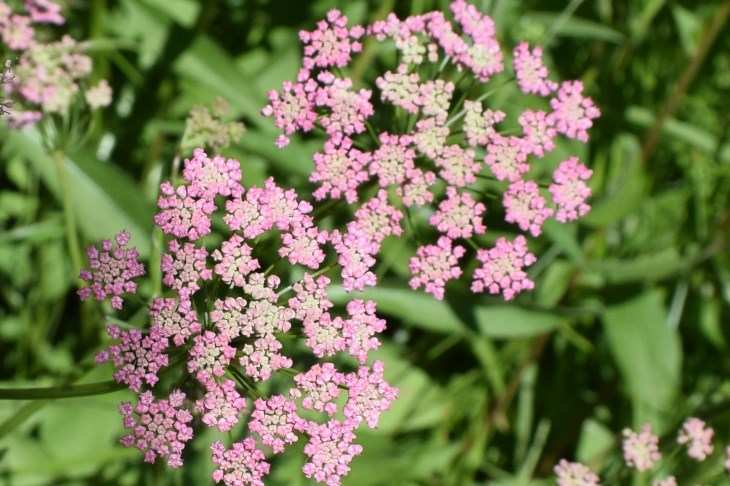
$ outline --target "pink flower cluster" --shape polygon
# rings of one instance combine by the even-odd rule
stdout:
[[[639,433],[627,428],[622,431],[623,439],[622,445],[624,461],[627,467],[643,472],[652,470],[662,456],[659,450],[659,437],[651,432],[650,424],[644,424]],[[687,455],[698,462],[703,462],[714,452],[712,441],[714,430],[706,425],[704,421],[695,417],[690,417],[685,420],[677,436],[677,444],[688,446]],[[579,463],[572,463],[562,459],[554,469],[558,486],[589,485],[600,485],[598,477],[584,465]],[[670,475],[660,480],[654,480],[652,486],[677,486],[677,481],[675,477]],[[725,450],[725,469],[730,471],[730,445]]]
[[[64,115],[81,92],[90,110],[111,104],[111,89],[105,79],[94,86],[87,86],[86,79],[91,74],[92,64],[91,58],[83,53],[85,47],[67,35],[57,42],[39,42],[36,38],[36,28],[44,24],[62,25],[65,21],[61,13],[61,5],[50,0],[26,0],[22,11],[14,13],[7,2],[0,3],[0,34],[4,45],[10,52],[0,52],[5,57],[19,57],[14,78],[6,90],[13,94],[18,108],[13,113],[9,122],[15,129],[41,120],[45,113]]]
[[[449,73],[443,67],[448,63],[481,85],[511,67],[496,37],[494,21],[464,0],[451,1],[452,22],[439,10],[400,20],[393,14],[366,27],[348,27],[346,16],[333,9],[314,31],[299,34],[304,46],[303,65],[296,81],[284,82],[281,90],[269,92],[269,104],[261,111],[284,131],[275,143],[280,147],[287,145],[292,134],[321,128],[327,136],[320,151],[314,154],[314,169],[309,179],[319,185],[314,193],[315,199],[344,199],[356,208],[354,224],[336,238],[358,247],[363,261],[376,256],[385,235],[402,235],[401,216],[419,206],[433,205],[432,215],[424,222],[438,231],[434,243],[422,242],[411,262],[413,288],[421,287],[441,300],[446,282],[461,277],[473,256],[483,263],[472,275],[472,291],[499,294],[508,301],[534,285],[523,269],[535,261],[522,236],[511,243],[500,237],[497,247],[468,253],[465,248],[484,246],[477,240],[466,247],[458,240],[473,240],[486,232],[484,220],[489,198],[503,201],[505,220],[533,236],[541,235],[543,222],[552,217],[561,222],[574,221],[589,211],[590,188],[585,184],[592,172],[572,156],[554,168],[543,159],[554,150],[558,135],[586,143],[589,129],[600,112],[584,94],[581,81],[551,81],[540,47],[521,43],[512,51],[512,67],[521,93],[544,98],[544,110],[525,110],[516,120],[523,133],[502,134],[498,125],[505,121],[505,113],[475,97],[473,88],[467,93],[452,79],[433,78],[432,73]],[[356,87],[345,71],[366,37],[394,45],[400,64],[374,79],[374,89]],[[374,124],[376,99],[384,107]],[[375,184],[381,189],[373,199],[368,188]],[[389,113],[393,118],[391,129],[383,127]],[[497,181],[488,190],[482,179]],[[502,199],[488,193],[503,190]],[[544,180],[544,174],[552,171],[552,181]]]
[[[137,286],[133,279],[145,275],[144,266],[137,261],[138,254],[135,248],[126,249],[122,248],[128,244],[130,237],[128,232],[122,230],[115,238],[115,244],[110,240],[103,240],[101,244],[102,251],[92,246],[87,249],[87,255],[91,269],[81,269],[80,278],[91,284],[79,290],[78,294],[82,301],[93,295],[97,301],[104,301],[108,296],[112,296],[111,301],[112,308],[122,309],[122,294],[135,294]]]
[[[386,236],[397,232],[401,214],[389,208],[384,192],[363,207],[346,234],[318,230],[310,214],[312,206],[270,179],[261,187],[243,188],[240,162],[196,149],[184,165],[181,184],[162,183],[155,222],[170,239],[160,264],[166,293],[153,299],[149,312],[151,325],[148,332],[109,326],[109,335],[118,342],[98,354],[97,362],[111,361],[115,369],[114,378],[139,395],[138,404],[125,403],[120,409],[130,433],[121,443],[143,450],[147,462],[163,456],[171,467],[182,466],[182,449],[193,434],[189,426],[193,416],[199,416],[203,425],[228,433],[247,415],[250,434],[228,446],[216,441],[211,447],[215,481],[230,484],[260,484],[269,470],[268,457],[305,438],[303,475],[329,485],[338,485],[349,470],[349,462],[363,450],[355,441],[358,426],[377,427],[381,412],[388,410],[398,391],[384,380],[382,361],[369,364],[369,353],[381,346],[377,335],[385,330],[385,321],[377,317],[375,302],[353,298],[341,313],[334,314],[327,292],[331,279],[323,274],[340,263],[345,285],[353,290],[374,284],[372,249]],[[130,235],[121,232],[116,247],[109,240],[102,243],[103,252],[90,248],[91,269],[81,273],[89,285],[78,292],[81,297],[111,298],[115,308],[121,307],[122,295],[137,290],[132,278],[144,275],[135,250],[124,250]],[[170,356],[185,356],[186,390],[198,390],[196,397],[172,391],[167,398],[153,399],[151,389],[160,397],[172,386],[163,375],[173,361]],[[280,265],[299,265],[304,275],[294,282],[283,282],[278,275],[260,270],[272,263],[264,260],[277,246]],[[286,343],[288,334],[304,336],[312,355],[298,368]],[[211,251],[200,239],[210,233],[213,219],[227,226],[221,244]],[[288,393],[248,398],[246,391],[266,380]],[[350,356],[351,369],[339,370],[328,358]],[[325,267],[323,263],[329,254],[333,263]],[[284,268],[280,275],[292,274]]]

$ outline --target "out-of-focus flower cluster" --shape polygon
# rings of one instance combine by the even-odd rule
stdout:
[[[320,185],[314,194],[317,199],[342,199],[357,208],[355,220],[341,238],[360,248],[364,265],[378,253],[383,236],[402,234],[404,214],[428,213],[433,243],[423,242],[410,262],[412,288],[422,287],[439,299],[443,298],[445,283],[462,276],[470,258],[476,258],[480,264],[472,275],[471,291],[499,294],[508,300],[534,285],[523,269],[535,261],[524,237],[497,239],[496,246],[473,251],[459,240],[472,240],[488,231],[482,221],[496,190],[500,191],[505,220],[533,237],[540,235],[544,221],[551,217],[561,222],[573,221],[588,212],[590,170],[572,156],[561,162],[545,162],[558,136],[586,143],[589,129],[600,112],[584,93],[581,81],[550,81],[540,47],[521,43],[511,52],[511,64],[497,39],[493,20],[463,0],[452,1],[453,23],[439,11],[399,19],[393,14],[366,27],[348,27],[347,18],[335,9],[310,32],[299,33],[305,50],[298,78],[269,93],[269,103],[261,112],[284,131],[275,144],[284,148],[293,134],[321,128],[328,136],[321,151],[315,154],[311,181]],[[342,72],[360,50],[365,36],[393,44],[397,52],[398,66],[378,76],[372,89],[359,88]],[[514,121],[491,103],[483,85],[510,69],[521,93],[539,101],[530,105],[544,108],[524,110]],[[430,235],[419,234],[418,242]]]
[[[64,23],[60,5],[50,0],[26,0],[21,11],[13,11],[7,2],[0,3],[0,34],[2,41],[1,54],[7,58],[17,58],[14,77],[4,90],[14,98],[14,109],[9,121],[12,127],[19,128],[38,121],[48,114],[65,114],[74,103],[83,102],[92,110],[109,105],[111,101],[111,89],[106,80],[99,81],[96,85],[90,86],[87,79],[92,72],[92,59],[84,53],[86,46],[65,35],[56,43],[39,39],[40,31],[47,24],[60,25]]]
[[[627,467],[640,472],[652,471],[663,456],[659,449],[659,437],[652,433],[650,424],[644,424],[639,433],[627,428],[622,431],[623,439],[622,445],[624,462]],[[681,446],[687,446],[687,456],[698,462],[703,462],[714,452],[712,441],[714,430],[706,425],[704,421],[695,417],[687,418],[678,433],[676,442]],[[565,486],[588,485],[596,486],[600,485],[599,477],[583,464],[572,462],[562,459],[554,468],[558,486]],[[653,481],[652,486],[677,486],[677,479],[671,475]],[[730,445],[725,450],[725,469],[730,472]]]
[[[342,312],[336,313],[327,295],[330,279],[324,274],[339,263],[346,268],[352,289],[361,287],[360,279],[371,280],[358,272],[359,247],[350,245],[344,235],[318,230],[310,213],[312,206],[270,179],[261,187],[243,188],[240,162],[217,155],[211,158],[200,147],[184,164],[182,184],[162,183],[155,222],[170,239],[160,265],[167,292],[153,299],[149,312],[151,323],[149,331],[108,326],[108,334],[117,342],[96,356],[99,363],[110,361],[115,369],[114,378],[139,395],[138,402],[119,405],[128,433],[121,442],[143,452],[148,463],[163,457],[170,467],[181,467],[184,447],[194,436],[193,419],[197,416],[204,425],[237,437],[232,444],[224,444],[225,436],[211,445],[215,481],[231,485],[259,485],[269,470],[268,456],[282,453],[292,443],[305,439],[303,475],[332,486],[348,473],[350,460],[363,451],[355,437],[361,423],[373,429],[398,393],[384,379],[383,362],[369,360],[369,352],[381,346],[377,336],[385,329],[385,321],[377,317],[375,302],[353,298]],[[132,279],[143,274],[134,249],[125,249],[130,236],[123,232],[113,241],[104,241],[102,251],[90,248],[91,268],[80,275],[90,285],[78,291],[81,298],[111,299],[114,308],[122,308],[122,295],[137,290]],[[211,249],[201,239],[210,233],[213,219],[226,226],[223,242]],[[310,354],[300,364],[294,361],[294,337],[301,337]],[[259,258],[277,247],[280,260],[271,265]],[[185,363],[182,376],[169,367],[172,362]],[[294,272],[301,276],[285,283],[278,275],[288,278]],[[165,373],[177,373],[174,379],[166,380]],[[247,416],[246,431],[238,425]]]
[[[205,143],[215,152],[219,152],[222,148],[228,146],[233,142],[238,141],[245,131],[244,123],[232,121],[228,122],[222,120],[229,110],[228,102],[222,98],[216,98],[211,109],[201,105],[197,105],[193,107],[186,121],[186,133],[184,137],[183,150],[190,146],[191,149],[200,146]]]

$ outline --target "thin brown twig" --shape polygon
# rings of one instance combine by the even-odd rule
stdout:
[[[642,147],[641,160],[645,162],[651,157],[661,136],[666,121],[677,109],[681,100],[694,80],[716,39],[730,15],[730,0],[725,0],[719,9],[703,38],[696,52],[679,81],[674,88],[663,110],[655,122],[646,138]]]

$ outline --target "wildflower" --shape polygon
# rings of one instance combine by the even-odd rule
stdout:
[[[182,466],[182,452],[186,442],[193,438],[193,429],[188,425],[192,420],[192,414],[183,407],[186,394],[178,390],[174,390],[167,399],[155,400],[151,392],[147,391],[140,394],[138,403],[133,407],[130,402],[120,403],[119,410],[124,419],[124,426],[133,432],[121,438],[121,443],[126,447],[134,447],[145,453],[145,462],[153,463],[157,457],[165,457],[168,465],[174,469]],[[135,419],[133,415],[138,415],[139,420]]]
[[[554,110],[548,116],[549,121],[556,127],[557,132],[585,143],[588,139],[587,130],[593,125],[592,120],[600,117],[600,112],[590,99],[582,96],[583,84],[579,81],[566,81],[561,84],[556,96],[551,101],[551,106]]]
[[[487,230],[482,221],[482,216],[486,209],[484,204],[475,202],[469,193],[458,193],[455,187],[449,186],[447,189],[447,198],[440,203],[437,212],[432,215],[429,221],[431,225],[435,226],[439,231],[452,239],[461,238],[469,238],[475,234],[482,234]]]
[[[599,478],[587,467],[582,464],[569,462],[562,458],[558,465],[555,466],[554,470],[557,477],[557,486],[600,486]]]
[[[161,185],[160,217],[154,220],[172,236],[160,265],[168,295],[154,296],[149,313],[152,323],[149,333],[135,328],[123,332],[114,325],[107,330],[116,343],[98,354],[97,362],[111,361],[115,369],[114,377],[141,397],[137,408],[125,403],[120,409],[127,427],[134,431],[123,439],[125,445],[134,445],[145,452],[148,462],[164,456],[172,467],[180,467],[185,443],[193,437],[187,426],[195,413],[203,425],[227,432],[248,416],[247,429],[253,434],[227,449],[218,441],[211,446],[213,462],[218,466],[212,477],[227,484],[260,484],[270,469],[258,444],[281,453],[303,433],[311,438],[305,450],[310,457],[302,470],[306,476],[338,483],[349,469],[348,462],[363,449],[352,443],[355,429],[364,421],[373,428],[398,392],[384,381],[382,364],[367,365],[370,352],[381,346],[377,334],[385,330],[385,321],[377,317],[375,302],[354,299],[346,306],[347,316],[330,316],[333,304],[326,295],[331,279],[307,274],[285,287],[280,276],[262,272],[254,241],[273,231],[282,234],[278,252],[285,262],[321,272],[327,243],[331,243],[342,266],[344,286],[350,292],[375,283],[373,253],[387,233],[397,233],[400,213],[387,203],[387,193],[382,191],[361,211],[359,225],[349,225],[347,233],[318,230],[310,213],[313,206],[269,179],[262,185],[243,190],[239,162],[216,155],[211,157],[198,148],[183,168],[183,184],[176,187],[167,181]],[[300,372],[282,344],[296,320],[300,321],[305,344],[315,359],[345,353],[357,360],[361,367],[357,375],[341,373],[332,363],[310,363]],[[159,380],[159,371],[169,364],[169,355],[181,356],[186,371],[201,384],[190,388],[190,400],[175,390],[163,398],[166,382]],[[224,238],[209,250],[195,242],[203,233],[178,216],[194,214],[193,206],[209,219],[223,221]],[[250,388],[271,380],[277,385],[293,377],[289,393],[248,401],[239,387]],[[300,418],[300,410],[324,411],[329,419],[321,423]],[[151,432],[135,425],[134,412],[146,424],[157,419],[165,422]],[[125,264],[137,256],[120,248],[114,258]],[[180,424],[162,416],[174,409]],[[152,410],[152,387],[161,398]],[[124,233],[116,241],[121,248],[129,241]],[[117,266],[109,265],[98,270],[115,273]],[[337,400],[342,390],[349,390],[348,399]],[[178,427],[178,436],[165,430],[172,425]],[[94,248],[89,255],[104,261],[114,259],[100,258]],[[221,293],[211,280],[225,284]],[[110,253],[113,244],[105,241],[103,248]],[[243,413],[247,404],[253,408],[250,414]]]
[[[203,423],[211,427],[215,426],[220,432],[226,432],[230,430],[238,423],[240,411],[245,407],[246,401],[240,395],[235,388],[235,382],[231,380],[225,380],[220,385],[214,382],[211,387],[203,398],[195,402],[195,410],[203,414],[202,419]]]
[[[532,93],[546,96],[557,89],[557,83],[547,80],[548,70],[544,65],[542,59],[542,50],[539,46],[535,46],[530,52],[529,45],[525,42],[521,42],[514,50],[514,59],[513,63],[519,85],[521,90],[526,93]]]
[[[297,386],[289,392],[292,397],[300,398],[303,409],[325,412],[330,416],[334,415],[338,411],[338,407],[334,400],[340,395],[341,388],[345,383],[345,375],[337,370],[332,363],[314,364],[307,372],[299,374],[293,378]]]
[[[403,233],[400,224],[403,215],[399,210],[388,204],[387,192],[381,189],[376,196],[365,203],[356,211],[355,216],[356,220],[348,224],[348,232],[353,233],[360,232],[368,237],[373,246],[379,248],[383,240],[388,236],[393,235],[399,236]]]
[[[365,421],[369,428],[376,428],[381,413],[389,409],[391,404],[397,397],[398,390],[383,380],[383,361],[375,361],[371,367],[365,366],[360,366],[357,371],[349,374],[345,378],[345,385],[348,389],[348,401],[344,408],[344,415],[350,420]]]
[[[685,421],[676,441],[680,444],[689,444],[688,455],[700,462],[704,461],[713,451],[712,438],[714,434],[714,430],[706,425],[704,421],[694,417],[690,417]]]
[[[541,227],[544,221],[554,213],[553,209],[546,207],[546,201],[540,194],[537,184],[533,181],[525,181],[520,179],[510,185],[503,198],[503,205],[506,210],[505,221],[516,224],[524,231],[528,231],[534,236],[539,236],[541,233]]]
[[[357,241],[356,228],[363,223],[363,212],[372,216],[372,200],[360,204],[358,191],[370,178],[399,198],[405,207],[431,205],[443,187],[439,179],[451,187],[473,189],[485,167],[475,160],[476,149],[485,149],[484,162],[495,179],[511,183],[501,199],[505,207],[505,219],[534,236],[540,235],[543,221],[553,215],[560,223],[577,219],[590,209],[584,200],[591,194],[585,183],[591,172],[569,159],[556,170],[550,190],[555,207],[549,207],[537,188],[543,182],[526,178],[531,172],[530,157],[541,158],[555,148],[555,138],[560,134],[586,142],[588,129],[599,113],[589,98],[582,96],[583,86],[579,81],[559,84],[549,79],[541,47],[520,43],[513,50],[513,64],[520,89],[526,93],[553,97],[550,101],[552,112],[527,109],[517,117],[523,136],[503,134],[497,126],[507,118],[504,112],[481,105],[486,95],[471,100],[467,92],[458,92],[458,85],[443,75],[449,63],[479,84],[488,82],[495,74],[504,71],[504,56],[496,36],[495,22],[464,0],[452,0],[453,23],[438,11],[398,19],[393,13],[353,35],[339,11],[320,23],[316,32],[303,34],[304,52],[303,66],[297,82],[302,84],[299,103],[311,102],[319,114],[317,120],[327,134],[323,152],[315,154],[315,170],[309,180],[322,183],[315,193],[317,199],[344,197],[354,207],[356,218],[349,226],[347,237],[340,233],[331,235],[342,261],[349,260],[343,248],[344,238],[362,247],[345,270],[347,289],[363,288],[362,276],[368,276],[368,285],[374,281],[368,271],[370,259],[378,253],[381,235],[375,236],[371,247]],[[350,64],[355,48],[350,49],[350,42],[367,34],[381,42],[392,41],[400,63],[375,79],[381,102],[396,109],[391,131],[379,131],[375,123],[369,133],[377,138],[374,149],[367,151],[370,142],[360,135],[373,113],[370,90],[354,88],[352,79],[331,67],[343,68]],[[450,197],[433,210],[429,222],[451,238],[466,237],[483,232],[480,217],[487,205],[470,197],[468,204]],[[533,283],[527,278],[502,294],[506,295],[530,288]],[[295,123],[281,124],[285,137],[300,129]],[[272,94],[269,99],[280,100],[291,92],[289,85],[279,94]],[[275,115],[274,106],[268,106],[265,115]],[[412,285],[419,286],[419,276],[414,277]],[[477,277],[474,292],[481,288]],[[425,242],[421,247],[438,248]],[[378,224],[384,224],[385,213]],[[487,191],[501,190],[492,186]]]
[[[106,350],[98,352],[95,359],[99,365],[111,360],[116,370],[113,376],[117,383],[125,383],[132,391],[139,392],[144,384],[154,386],[159,379],[157,374],[160,369],[168,365],[168,356],[163,352],[169,343],[159,326],[152,326],[148,334],[144,335],[140,330],[133,328],[123,333],[117,325],[111,325],[107,327],[107,332],[110,337],[121,342],[111,346]]]
[[[223,481],[226,485],[243,484],[249,484],[253,486],[265,486],[261,478],[270,472],[270,465],[265,461],[265,457],[262,451],[256,448],[256,441],[250,437],[246,437],[242,441],[234,443],[231,449],[226,450],[225,446],[218,440],[211,445],[213,463],[218,466],[211,476],[216,483]]]
[[[357,187],[368,179],[367,167],[370,165],[372,154],[353,148],[351,139],[347,137],[340,140],[339,144],[334,144],[331,140],[325,143],[323,152],[314,154],[315,171],[311,174],[309,180],[322,185],[312,194],[318,200],[328,197],[336,199],[344,197],[348,203],[354,203],[357,199]]]
[[[661,457],[658,447],[658,437],[651,433],[651,426],[644,423],[639,434],[629,429],[624,429],[623,433],[624,439],[623,443],[624,459],[627,465],[641,472],[642,471],[650,470]]]
[[[352,429],[348,424],[331,420],[324,424],[318,424],[314,422],[308,422],[304,431],[309,437],[309,442],[304,448],[304,453],[309,459],[302,468],[305,477],[314,479],[332,486],[340,486],[342,477],[350,471],[349,464],[354,457],[362,453],[363,447],[353,443],[356,437]]]
[[[454,246],[452,240],[445,236],[441,236],[436,245],[428,245],[418,248],[416,257],[411,258],[409,265],[413,277],[409,281],[409,285],[414,289],[424,286],[426,292],[432,294],[437,300],[442,300],[444,296],[444,288],[447,281],[458,278],[463,273],[457,262],[465,253],[464,247],[458,245]]]
[[[102,240],[102,251],[93,246],[89,247],[86,252],[89,259],[90,269],[82,269],[79,277],[90,284],[77,292],[82,301],[93,295],[97,301],[104,301],[108,296],[112,296],[111,304],[114,309],[121,309],[123,300],[121,296],[126,293],[135,294],[138,285],[131,279],[145,275],[144,266],[137,261],[138,255],[136,248],[124,249],[130,238],[129,232],[123,231],[116,235],[114,244],[111,240]]]
[[[271,447],[274,453],[280,453],[284,451],[285,445],[295,443],[299,439],[294,432],[300,429],[302,420],[296,413],[296,404],[281,395],[274,395],[265,400],[260,398],[256,400],[249,425],[250,430],[258,434],[262,439],[262,443]]]
[[[98,84],[87,89],[84,95],[87,103],[92,110],[111,105],[112,97],[112,92],[111,88],[106,80],[103,79],[98,82]]]
[[[588,213],[590,206],[584,201],[591,196],[591,191],[584,181],[588,180],[592,174],[592,171],[579,163],[577,157],[571,157],[559,165],[553,174],[553,179],[554,183],[549,186],[549,191],[552,195],[552,198],[557,207],[557,211],[555,215],[555,219],[561,222],[573,220]]]
[[[520,235],[515,238],[514,242],[510,242],[503,238],[499,238],[496,242],[495,247],[488,250],[482,249],[477,250],[477,258],[483,265],[475,270],[471,290],[478,293],[488,289],[491,294],[501,293],[505,300],[512,300],[516,294],[533,288],[534,284],[522,269],[536,261],[535,256],[528,251],[525,238]]]

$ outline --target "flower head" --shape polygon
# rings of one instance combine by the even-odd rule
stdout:
[[[658,447],[658,437],[651,433],[651,425],[645,424],[641,427],[641,432],[637,433],[629,429],[624,429],[623,434],[624,438],[623,445],[624,459],[627,465],[641,472],[652,469],[654,465],[661,457]]]

